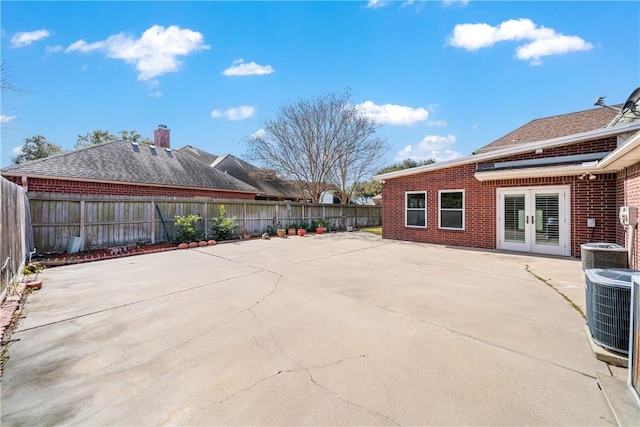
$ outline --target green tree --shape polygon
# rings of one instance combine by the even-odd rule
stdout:
[[[366,201],[382,192],[382,183],[376,180],[372,180],[356,184],[353,189],[353,198],[361,203],[365,203]],[[382,168],[377,171],[376,174],[383,174],[407,169],[432,164],[436,161],[432,159],[418,161],[411,159],[406,159],[402,161]]]
[[[393,172],[411,168],[427,165],[435,163],[435,159],[430,159],[419,161],[412,159],[404,159],[403,161],[396,163],[378,170],[376,174],[381,174]]]
[[[94,130],[83,135],[78,134],[78,138],[74,146],[75,149],[85,148],[89,146],[120,139],[123,140],[149,145],[153,143],[153,141],[144,137],[135,130],[129,131],[124,129],[119,131],[120,138],[108,130]]]
[[[87,132],[84,136],[79,134],[76,142],[73,149],[78,149],[87,147],[93,145],[99,144],[110,141],[117,140],[118,138],[108,130],[102,130],[98,129],[91,132]]]
[[[54,143],[47,141],[45,137],[41,135],[37,135],[32,137],[24,139],[24,144],[21,148],[21,152],[12,159],[14,164],[21,164],[26,162],[43,158],[63,152],[62,147]]]
[[[145,145],[153,145],[153,140],[144,137],[135,130],[129,131],[123,129],[119,131],[120,139],[137,143]]]

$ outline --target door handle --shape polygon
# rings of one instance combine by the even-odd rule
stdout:
[[[533,214],[531,217],[531,224],[534,224],[535,223]]]

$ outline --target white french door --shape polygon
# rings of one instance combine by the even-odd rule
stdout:
[[[545,187],[497,189],[497,245],[498,249],[556,255],[570,255],[570,223],[569,186],[560,187]]]

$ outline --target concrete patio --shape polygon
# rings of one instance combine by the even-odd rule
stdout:
[[[585,322],[577,308],[585,304],[580,262],[572,259],[539,257],[384,240],[375,235],[359,232],[239,242],[48,269],[43,275],[44,288],[29,296],[12,344],[2,380],[1,425],[568,425],[612,425],[616,422],[598,385],[597,373],[610,374],[606,365],[594,357],[585,333]],[[568,296],[578,307],[572,306],[556,289]]]

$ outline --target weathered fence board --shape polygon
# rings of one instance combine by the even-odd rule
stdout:
[[[39,252],[66,251],[71,237],[77,236],[81,238],[84,250],[135,243],[153,243],[171,241],[175,234],[174,225],[176,215],[184,216],[194,214],[202,217],[198,225],[208,233],[212,219],[219,216],[220,208],[224,204],[226,218],[236,216],[238,224],[236,231],[256,236],[265,232],[269,227],[274,228],[278,225],[286,226],[290,224],[309,223],[323,219],[330,219],[333,229],[343,229],[350,224],[360,227],[381,225],[380,206],[350,206],[261,201],[228,200],[201,198],[163,198],[141,197],[68,195],[41,193],[29,193],[30,210],[33,220],[34,240]]]

